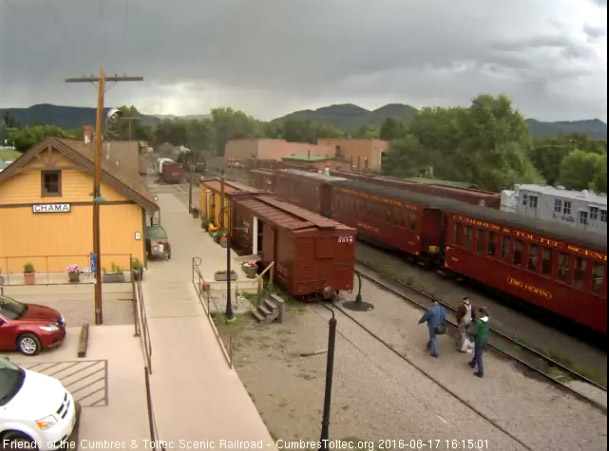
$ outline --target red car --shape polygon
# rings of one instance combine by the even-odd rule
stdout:
[[[49,307],[33,304],[25,304],[4,296],[0,296],[0,350],[18,350],[26,355],[36,355],[43,349],[55,347],[62,343],[66,335],[65,322],[60,313]]]

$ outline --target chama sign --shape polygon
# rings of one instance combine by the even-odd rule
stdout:
[[[32,205],[32,209],[33,213],[69,213],[71,210],[71,205],[66,203],[62,204],[36,204]]]

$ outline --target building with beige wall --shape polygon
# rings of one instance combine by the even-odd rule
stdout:
[[[335,139],[319,139],[317,144],[326,147],[332,147],[337,157],[345,158],[350,161],[351,172],[367,172],[380,173],[382,164],[382,154],[390,149],[390,142],[378,139],[360,139],[339,138]]]
[[[283,157],[293,155],[307,155],[329,157],[333,157],[335,152],[335,147],[328,145],[324,145],[294,142],[290,142],[280,139],[244,139],[227,141],[224,158],[227,165],[231,161],[238,161],[244,165],[245,161],[251,158],[280,161]]]
[[[32,263],[37,273],[50,273],[65,272],[66,266],[76,264],[83,268],[89,268],[89,256],[93,249],[93,189],[94,155],[92,144],[81,141],[49,137],[31,148],[0,174],[0,270],[4,275],[21,274],[26,263]],[[138,142],[128,143],[104,143],[104,154],[102,159],[101,190],[102,202],[100,210],[102,268],[110,269],[112,262],[128,271],[131,258],[146,262],[145,231],[146,214],[152,216],[158,209],[154,196],[149,192],[143,179],[139,175],[135,157],[127,156],[124,152],[138,152]]]

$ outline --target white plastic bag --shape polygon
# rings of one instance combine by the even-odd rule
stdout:
[[[463,343],[461,349],[462,352],[467,352],[471,351],[474,347],[474,341],[468,337],[466,337],[463,341]]]

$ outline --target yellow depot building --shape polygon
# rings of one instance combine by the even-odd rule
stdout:
[[[232,225],[230,219],[232,216],[231,206],[233,197],[255,194],[260,192],[260,191],[245,184],[232,180],[225,180],[224,187],[224,203],[222,200],[222,183],[220,178],[206,178],[202,177],[200,181],[199,202],[201,218],[211,221],[215,226],[219,227],[223,226],[223,230],[226,231],[230,223],[232,230]]]
[[[18,278],[27,263],[31,263],[36,273],[65,273],[67,265],[76,264],[83,269],[90,267],[89,256],[93,249],[93,189],[94,155],[92,144],[79,141],[49,137],[31,148],[0,174],[0,273],[5,277]],[[110,271],[112,264],[129,271],[131,258],[146,263],[145,231],[146,215],[152,216],[159,208],[139,173],[138,142],[105,142],[103,146],[100,220],[101,224],[101,267]],[[44,277],[38,280],[44,284]]]

